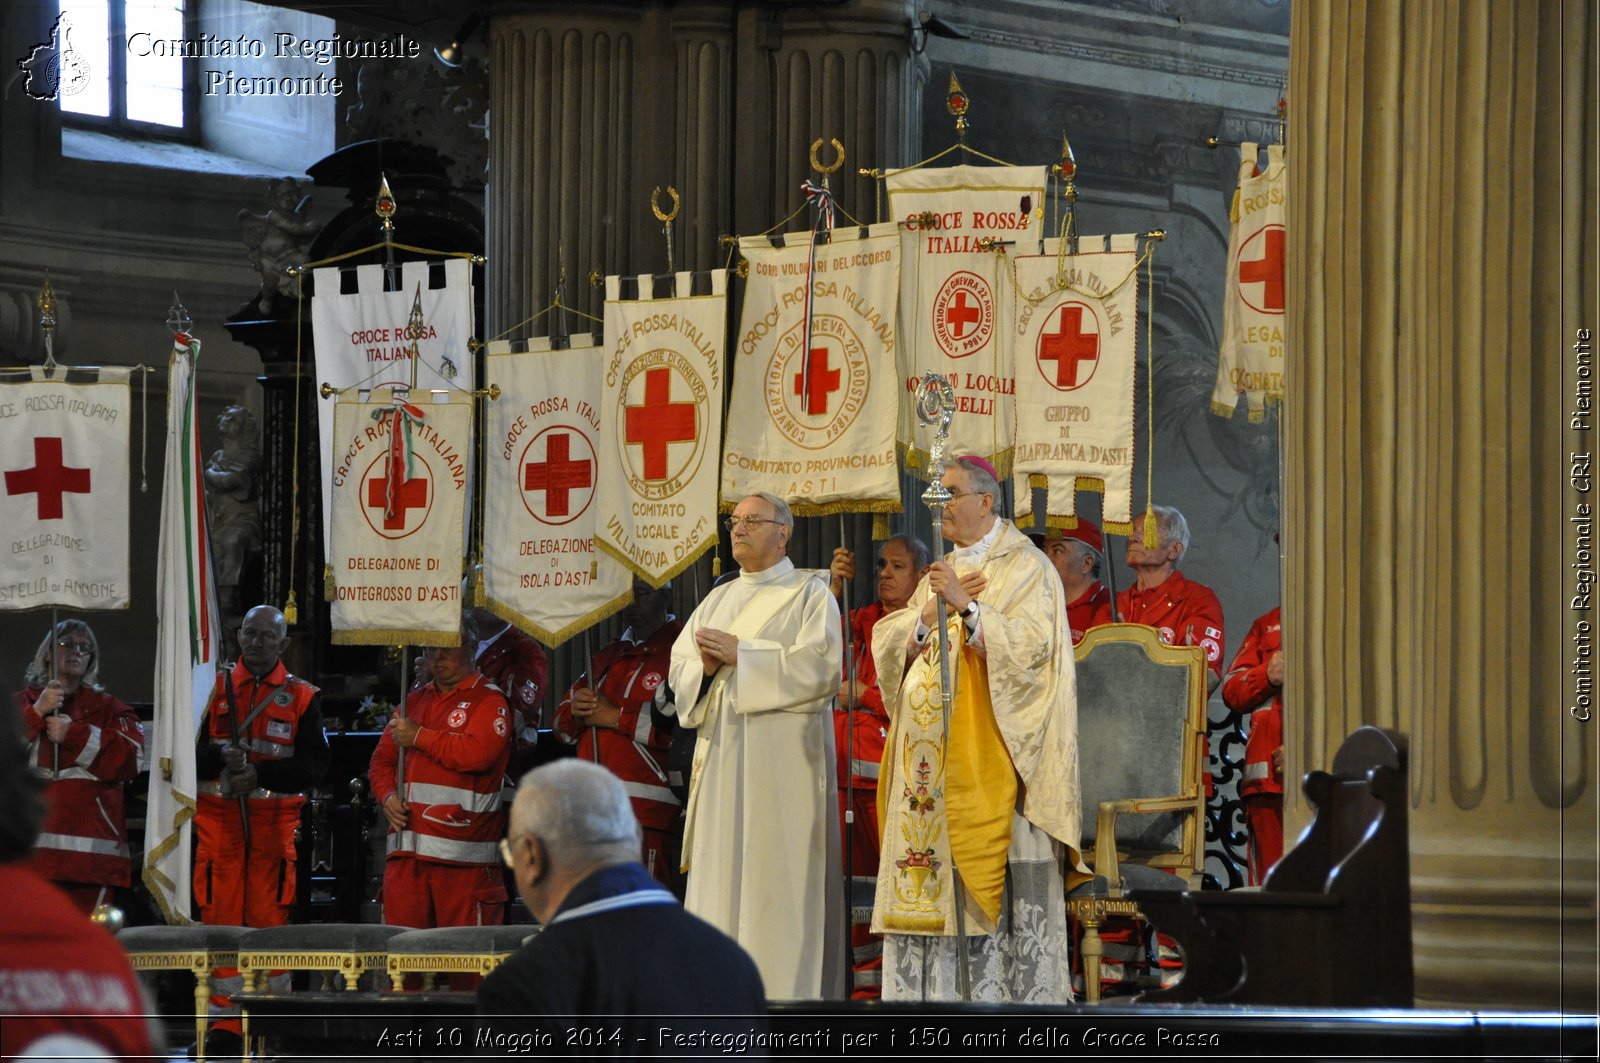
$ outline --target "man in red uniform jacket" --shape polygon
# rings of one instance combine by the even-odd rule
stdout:
[[[318,688],[288,672],[280,658],[290,641],[283,613],[265,603],[247,611],[237,634],[241,656],[231,668],[218,675],[196,744],[196,773],[199,786],[195,825],[197,843],[192,886],[203,924],[262,928],[287,924],[296,892],[296,833],[305,796],[324,774],[331,756],[322,723]],[[212,984],[211,1013],[214,1021],[206,1042],[206,1055],[236,1053],[241,1022],[231,994],[243,987],[236,969],[219,967]]]
[[[1128,540],[1126,562],[1136,575],[1136,583],[1117,596],[1117,612],[1123,622],[1141,624],[1156,628],[1163,643],[1174,645],[1197,645],[1203,649],[1212,675],[1207,688],[1212,691],[1220,681],[1224,640],[1223,614],[1219,599],[1208,586],[1186,579],[1177,568],[1190,543],[1187,521],[1175,507],[1153,506],[1157,529],[1157,545],[1151,550],[1143,546],[1145,515],[1136,516]]]
[[[871,636],[878,619],[903,607],[932,562],[927,546],[915,537],[903,534],[886,539],[878,550],[876,600],[849,612],[849,645],[855,662],[853,685],[847,661],[844,682],[834,714],[835,737],[841,811],[841,837],[847,849],[851,876],[876,877],[882,845],[877,817],[877,786],[889,720],[878,685]],[[863,925],[852,926],[852,999],[877,999],[881,988],[882,939]],[[843,586],[855,576],[853,552],[842,546],[834,551],[830,572],[832,592],[842,598]],[[854,808],[853,824],[842,821],[845,811]]]
[[[480,636],[473,614],[464,611],[458,646],[426,649],[432,682],[408,695],[404,714],[395,714],[379,741],[368,768],[373,794],[390,825],[383,897],[386,923],[420,928],[502,924],[507,897],[497,847],[505,826],[500,791],[510,752],[511,716],[506,700],[473,664]],[[405,753],[403,778],[398,759]]]
[[[154,1057],[159,1044],[157,1020],[142,1017],[155,1011],[144,1000],[134,972],[116,939],[81,913],[70,897],[44,879],[28,859],[38,835],[42,813],[41,782],[29,769],[31,759],[14,715],[0,719],[0,874],[0,895],[7,901],[0,909],[0,1058],[102,1059],[111,1058],[129,1063]]]
[[[1049,528],[1044,535],[1029,535],[1050,560],[1062,581],[1073,646],[1078,645],[1089,628],[1113,622],[1110,595],[1099,579],[1104,549],[1102,531],[1096,523],[1085,518],[1078,518],[1077,526],[1071,529]]]
[[[643,831],[642,864],[658,882],[682,892],[673,856],[679,851],[674,834],[682,828],[679,822],[680,801],[670,788],[665,762],[676,719],[653,712],[655,694],[667,675],[672,646],[683,624],[668,613],[670,585],[655,589],[639,578],[633,580],[633,602],[620,613],[625,629],[619,638],[599,651],[590,670],[576,679],[556,713],[555,730],[564,743],[576,745],[579,758],[601,764],[622,780]]]
[[[1284,667],[1281,638],[1281,608],[1276,607],[1255,621],[1240,647],[1223,684],[1223,701],[1237,713],[1251,715],[1240,794],[1244,801],[1249,834],[1248,865],[1249,885],[1258,885],[1283,853],[1283,774],[1282,695]]]
[[[34,771],[47,780],[45,823],[33,856],[38,871],[68,894],[85,914],[112,898],[112,888],[129,886],[131,866],[124,817],[123,783],[137,776],[143,753],[143,730],[135,711],[98,685],[99,646],[90,627],[79,619],[63,620],[45,636],[25,676],[27,687],[17,698]]]

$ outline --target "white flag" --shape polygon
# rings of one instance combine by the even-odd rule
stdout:
[[[734,360],[734,377],[723,463],[721,497],[729,503],[761,490],[786,498],[797,515],[819,516],[837,512],[899,512],[901,508],[895,445],[900,381],[896,366],[900,238],[893,223],[872,227],[864,239],[856,228],[833,230],[831,241],[813,246],[811,233],[789,234],[778,247],[766,237],[744,237],[739,245],[750,266]]]
[[[908,355],[901,360],[907,379],[902,391],[901,430],[911,472],[923,474],[927,454],[916,446],[914,434],[917,423],[911,408],[913,389],[927,371],[945,375],[954,390],[957,408],[950,427],[947,454],[985,456],[1004,474],[1009,467],[1013,434],[1015,389],[1011,335],[1002,323],[1011,320],[1013,296],[1007,260],[984,241],[1004,241],[1009,255],[1037,248],[1041,236],[1046,167],[959,166],[906,170],[886,176],[891,215],[903,227],[900,337]]]
[[[483,579],[487,607],[551,647],[632,602],[632,575],[615,557],[595,549],[596,499],[600,475],[601,381],[605,350],[583,335],[573,337],[571,349],[551,351],[549,339],[531,341],[527,353],[511,353],[511,344],[499,340],[488,345],[485,380],[501,388],[500,398],[487,404]]]
[[[719,440],[721,436],[726,299],[726,270],[700,275],[708,282],[706,294],[692,295],[693,275],[685,271],[673,277],[675,296],[655,299],[653,277],[638,277],[639,299],[621,298],[621,277],[608,276],[604,326],[609,350],[605,365],[600,456],[601,467],[596,544],[657,587],[689,566],[716,541]]]
[[[348,271],[333,267],[314,269],[313,327],[318,381],[340,389],[411,383],[412,366],[408,352],[414,337],[418,352],[416,383],[417,389],[474,388],[473,360],[469,346],[474,322],[470,262],[457,257],[440,263],[408,262],[400,266],[400,287],[397,291],[384,292],[384,266],[364,265]],[[334,398],[319,401],[319,429],[323,455],[334,452]],[[323,534],[331,556],[332,463],[322,462]],[[353,273],[356,291],[341,294],[341,285]]]
[[[1044,254],[1015,256],[1016,278],[1021,295],[1014,324],[1017,374],[1017,427],[1013,466],[1017,516],[1031,512],[1031,485],[1048,487],[1048,517],[1075,518],[1075,491],[1103,491],[1102,512],[1106,530],[1126,535],[1131,528],[1134,443],[1134,375],[1138,321],[1138,259],[1134,235],[1111,237],[1109,250],[1103,250],[1103,238],[1081,238],[1080,254],[1059,256],[1059,240],[1046,241]]]
[[[472,395],[458,391],[402,394],[386,386],[362,399],[357,391],[344,394],[336,405],[334,422],[337,445],[331,460],[333,548],[329,556],[332,641],[337,644],[456,646],[459,639],[468,470],[472,451]]]
[[[1231,418],[1240,396],[1245,396],[1249,421],[1263,422],[1267,406],[1279,403],[1283,398],[1287,175],[1281,143],[1267,146],[1268,167],[1264,173],[1258,170],[1256,143],[1241,144],[1240,183],[1236,194],[1230,238],[1218,375],[1212,398],[1212,412]]]
[[[175,346],[169,369],[167,425],[157,567],[157,651],[154,670],[154,717],[146,738],[149,773],[143,880],[170,925],[191,923],[191,822],[196,810],[197,777],[194,757],[197,730],[223,654],[208,538],[194,382],[200,343],[189,339],[187,346]]]
[[[130,405],[129,368],[102,368],[97,383],[69,383],[64,368],[48,379],[42,367],[34,367],[26,381],[0,384],[0,609],[26,609],[55,605],[79,609],[113,609],[129,607],[129,507]]]

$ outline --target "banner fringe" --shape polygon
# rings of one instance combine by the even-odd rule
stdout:
[[[525,631],[547,647],[553,648],[586,629],[618,613],[632,601],[631,586],[624,594],[559,629],[547,628],[508,605],[493,599],[483,599],[483,606],[495,615]]]
[[[713,537],[691,549],[689,553],[664,574],[658,577],[641,569],[626,555],[607,542],[595,539],[596,548],[604,551],[622,564],[631,572],[638,576],[653,587],[659,588],[685,571],[704,554],[714,548],[718,541]],[[717,558],[714,554],[714,568]]]
[[[141,878],[162,912],[163,918],[168,925],[195,925],[195,921],[186,913],[176,912],[171,905],[169,894],[177,888],[174,882],[160,869],[159,864],[176,849],[180,839],[182,827],[194,819],[196,812],[196,800],[180,792],[173,795],[181,807],[173,816],[171,832],[146,854]]]
[[[332,631],[330,641],[337,645],[371,645],[384,646],[407,645],[453,648],[459,645],[460,635],[458,631],[438,632],[411,629],[347,629]]]

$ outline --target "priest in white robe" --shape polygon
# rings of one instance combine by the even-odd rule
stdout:
[[[742,499],[728,522],[733,556],[740,566],[739,577],[713,589],[693,612],[673,648],[669,680],[683,724],[697,729],[683,846],[687,909],[735,938],[756,960],[769,999],[843,998],[845,950],[832,709],[839,686],[842,651],[840,613],[823,573],[797,570],[786,555],[794,519],[784,500],[764,493]]]
[[[953,496],[943,513],[943,535],[957,546],[922,579],[905,608],[881,619],[874,631],[874,655],[890,725],[878,790],[883,842],[872,929],[884,935],[883,998],[887,1000],[959,1000],[960,926],[966,934],[972,1001],[1058,1003],[1072,1000],[1063,875],[1087,875],[1079,857],[1080,815],[1074,657],[1060,583],[1048,559],[1014,525],[993,512],[999,490],[992,466],[968,456],[951,463],[942,480]],[[935,594],[947,602],[953,706],[947,741],[944,730]]]

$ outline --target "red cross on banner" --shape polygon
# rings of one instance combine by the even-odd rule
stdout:
[[[368,481],[367,507],[385,510],[383,526],[385,530],[401,530],[405,528],[407,514],[411,508],[419,508],[427,505],[427,481],[422,478],[402,479],[394,495],[392,511],[389,507],[389,478],[377,477]]]
[[[802,408],[809,414],[827,414],[828,395],[840,389],[842,375],[841,370],[828,368],[829,352],[825,347],[810,348],[805,372],[796,373],[794,379],[794,394],[802,399]]]
[[[37,516],[39,520],[61,519],[64,514],[63,496],[68,493],[90,493],[91,469],[66,466],[63,455],[63,441],[61,437],[37,437],[33,440],[34,466],[30,469],[7,471],[5,475],[7,495],[36,494]]]
[[[1240,284],[1259,283],[1265,284],[1260,309],[1265,312],[1281,312],[1285,309],[1284,270],[1285,229],[1281,226],[1274,225],[1266,227],[1260,235],[1264,244],[1261,257],[1249,260],[1240,259],[1239,270]]]
[[[588,460],[574,460],[570,459],[571,435],[565,432],[551,434],[547,442],[545,461],[524,465],[524,491],[545,491],[547,514],[554,517],[568,516],[570,512],[570,491],[593,486],[592,462]]]
[[[696,408],[693,402],[671,402],[671,369],[663,367],[648,369],[645,374],[645,396],[643,405],[626,405],[625,410],[625,443],[640,445],[643,450],[643,479],[648,482],[668,479],[668,444],[675,442],[688,442],[696,439]]]
[[[953,338],[959,339],[964,337],[967,325],[976,325],[982,318],[982,308],[968,303],[969,297],[967,291],[958,291],[949,304],[946,318]]]
[[[1085,332],[1083,328],[1084,306],[1073,304],[1061,306],[1056,330],[1043,332],[1039,338],[1039,361],[1054,361],[1056,365],[1055,386],[1062,388],[1074,388],[1085,382],[1094,373],[1091,365],[1082,382],[1078,378],[1079,363],[1087,361],[1092,363],[1099,358],[1099,334],[1097,330]]]

